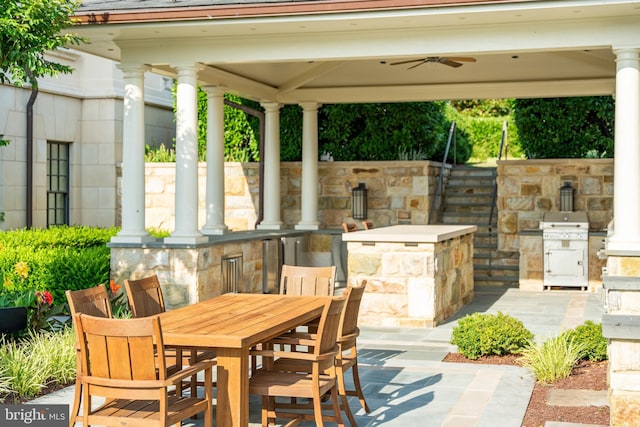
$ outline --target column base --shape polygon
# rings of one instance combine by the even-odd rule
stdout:
[[[261,230],[280,230],[284,227],[282,227],[282,223],[276,223],[266,224],[260,223],[262,224],[257,225],[256,229]]]
[[[215,226],[207,228],[206,226],[200,230],[203,235],[223,235],[229,232],[229,228],[223,225],[224,226]]]
[[[113,236],[110,240],[111,243],[129,243],[140,244],[152,242],[156,242],[158,240],[154,237],[147,234],[145,235],[119,235]]]
[[[311,223],[301,223],[297,224],[294,228],[297,230],[319,230],[320,226],[319,222],[315,222]]]

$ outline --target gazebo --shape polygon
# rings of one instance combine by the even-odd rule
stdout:
[[[145,229],[144,180],[144,72],[151,71],[177,80],[175,229],[164,245],[196,245],[207,241],[206,235],[224,235],[223,116],[223,95],[228,92],[261,102],[266,114],[264,217],[258,228],[277,231],[282,225],[279,207],[279,108],[285,104],[300,104],[304,116],[301,220],[295,227],[301,230],[317,230],[317,111],[323,103],[397,102],[512,97],[549,97],[613,95],[616,101],[614,188],[614,220],[607,239],[608,273],[629,279],[604,291],[620,292],[621,311],[607,316],[640,314],[631,302],[640,287],[633,279],[640,265],[640,1],[466,0],[321,0],[301,1],[183,0],[114,1],[84,0],[76,14],[81,24],[73,29],[91,41],[78,49],[120,62],[124,77],[122,230],[112,243],[137,247],[150,239]],[[619,346],[639,346],[636,319],[625,327],[627,336],[621,336],[615,327],[609,328],[612,390],[610,401],[613,425],[640,424],[640,391],[626,380],[640,371],[637,361],[630,366]],[[197,225],[197,86],[207,91],[209,102],[207,174],[207,222],[201,230]]]

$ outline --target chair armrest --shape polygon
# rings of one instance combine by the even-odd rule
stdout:
[[[168,377],[166,381],[172,384],[178,383],[185,378],[196,375],[198,372],[210,369],[218,363],[214,360],[204,360],[199,362],[198,362],[191,365],[178,371],[169,377]]]
[[[140,380],[118,379],[113,379],[84,375],[77,376],[84,382],[95,385],[116,388],[121,388],[154,389],[164,388],[178,384],[185,378],[193,376],[202,371],[211,370],[212,367],[216,365],[216,362],[212,360],[206,360],[190,366],[179,371],[164,380]]]

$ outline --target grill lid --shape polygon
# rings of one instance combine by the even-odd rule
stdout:
[[[588,228],[588,221],[586,212],[547,212],[544,216],[543,220],[540,224],[540,229],[563,228]]]

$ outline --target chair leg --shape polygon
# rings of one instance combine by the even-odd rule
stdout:
[[[331,388],[331,398],[335,421],[338,425],[338,426],[345,427],[344,424],[341,413],[338,394],[336,387]]]
[[[72,406],[69,422],[69,427],[74,427],[79,411],[80,407],[81,395],[81,385],[80,381],[76,380],[75,384],[74,393],[74,400]]]
[[[313,392],[313,408],[314,416],[316,424],[316,427],[323,427],[322,404],[321,397],[317,388]],[[335,400],[332,402],[334,406],[334,413],[335,411],[335,405],[336,403]],[[335,388],[332,389],[335,391]],[[333,397],[333,390],[332,395]],[[339,408],[338,413],[339,415]]]
[[[353,380],[355,387],[356,394],[359,399],[360,403],[362,407],[366,413],[370,413],[370,408],[369,408],[364,396],[360,382],[359,377],[357,358],[357,354],[354,354],[355,360],[354,364],[351,369],[352,370]]]
[[[343,410],[347,416],[348,420],[352,427],[357,427],[357,423],[351,410],[349,405],[347,393],[344,378],[344,372],[341,365],[336,368],[337,374],[338,394],[340,397],[342,404]]]

